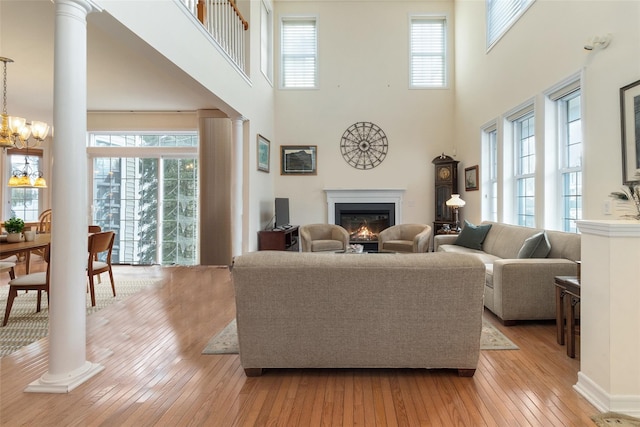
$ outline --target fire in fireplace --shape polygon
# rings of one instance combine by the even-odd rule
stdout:
[[[336,224],[340,225],[347,230],[350,235],[350,243],[356,244],[369,243],[377,243],[378,234],[383,230],[395,224],[395,207],[394,203],[335,203],[335,216]],[[369,251],[376,248],[367,248]]]

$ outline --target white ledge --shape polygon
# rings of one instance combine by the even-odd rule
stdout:
[[[629,220],[581,220],[577,221],[577,226],[581,233],[609,237],[623,237],[636,238],[640,237],[640,221],[631,219]]]

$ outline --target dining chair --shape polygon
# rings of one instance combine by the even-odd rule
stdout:
[[[14,262],[6,261],[0,261],[0,272],[3,271],[8,270],[9,274],[11,280],[15,279],[15,272],[14,268],[16,264]]]
[[[41,301],[42,291],[47,292],[47,298],[49,302],[50,253],[50,245],[47,245],[44,250],[44,259],[47,264],[46,272],[40,272],[28,274],[15,278],[8,282],[9,290],[5,314],[2,326],[7,324],[14,300],[17,296],[18,291],[26,291],[33,290],[37,291],[37,301],[36,312],[41,312]]]
[[[42,211],[38,219],[37,233],[40,234],[47,233],[51,233],[51,227],[52,209],[47,209]],[[34,249],[34,250],[26,252],[26,271],[28,275],[30,272],[30,256],[32,252],[39,256],[44,257],[44,249]]]
[[[88,232],[89,234],[101,232],[102,230],[100,226],[98,225],[88,225]],[[101,275],[98,275],[98,282],[100,285],[101,281]],[[97,253],[94,259],[97,261],[98,259],[98,255]]]
[[[38,218],[39,223],[37,231],[39,233],[50,233],[51,231],[51,226],[52,210],[50,209],[45,209],[39,216],[39,220]]]
[[[112,231],[107,231],[90,234],[88,244],[88,252],[87,271],[89,283],[89,288],[91,295],[91,302],[92,306],[96,305],[95,299],[94,276],[104,272],[108,272],[110,277],[111,285],[114,298],[116,294],[111,262],[115,233]],[[106,254],[103,262],[95,259],[101,254]]]

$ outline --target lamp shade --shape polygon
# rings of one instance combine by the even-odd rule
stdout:
[[[451,198],[450,199],[446,201],[446,205],[450,207],[459,208],[465,206],[466,202],[464,200],[460,199],[460,195],[458,194],[452,194]]]

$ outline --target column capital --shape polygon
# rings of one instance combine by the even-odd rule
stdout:
[[[102,12],[103,8],[96,3],[95,1],[91,0],[52,0],[57,5],[66,5],[81,9],[83,10],[85,15],[94,12]]]

